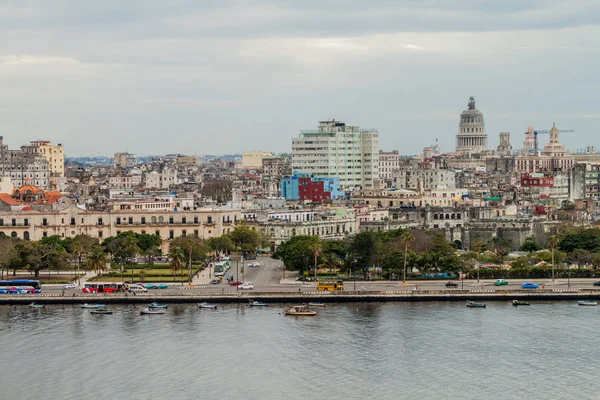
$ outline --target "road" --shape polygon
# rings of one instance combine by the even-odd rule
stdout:
[[[244,266],[238,261],[232,260],[232,267],[226,274],[232,274],[235,280],[254,283],[254,289],[246,292],[307,292],[316,290],[314,283],[308,282],[304,283],[295,281],[293,277],[298,274],[287,273],[286,284],[281,284],[284,272],[282,262],[268,257],[258,257],[258,260],[244,260]],[[495,290],[499,291],[520,289],[523,282],[531,281],[543,285],[547,289],[553,288],[558,289],[568,289],[567,279],[556,280],[553,285],[551,279],[510,279],[508,285],[500,286],[494,286],[494,280],[477,280],[453,281],[458,283],[458,288],[446,288],[445,284],[449,281],[408,281],[406,286],[397,281],[376,281],[372,282],[360,281],[345,281],[345,290],[384,291],[412,290],[415,286],[419,286],[421,290]],[[202,292],[234,292],[238,290],[235,286],[230,286],[225,279],[220,284],[207,284],[192,290]],[[570,279],[570,287],[574,289],[593,288],[593,283],[599,279]],[[159,290],[151,290],[166,294],[175,294],[180,293],[182,286],[172,284],[171,288]],[[45,293],[62,292],[62,285],[42,285]],[[250,262],[259,262],[261,267],[247,267]],[[77,290],[66,290],[69,295]]]

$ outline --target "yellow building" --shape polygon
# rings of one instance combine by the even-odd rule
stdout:
[[[42,140],[38,140],[36,141],[32,141],[30,145],[22,147],[26,153],[35,153],[40,155],[47,159],[49,164],[49,171],[52,176],[57,176],[64,177],[64,147],[60,143],[57,145],[52,145],[50,141]]]
[[[242,157],[242,162],[243,168],[262,168],[262,162],[263,158],[267,157],[272,156],[272,152],[256,151],[250,151],[246,152],[243,152]]]

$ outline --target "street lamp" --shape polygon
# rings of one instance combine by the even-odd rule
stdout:
[[[236,260],[236,283],[239,282],[239,260]],[[236,284],[236,292],[240,291],[239,290],[239,285]]]

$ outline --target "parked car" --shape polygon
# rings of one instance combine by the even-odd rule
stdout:
[[[259,267],[261,266],[260,263],[256,262],[251,262],[253,263],[248,264],[248,267],[254,268],[255,267]]]
[[[147,288],[139,284],[129,284],[127,288],[130,291],[134,293],[137,292],[146,292],[147,290]]]
[[[253,283],[249,282],[250,283],[244,283],[240,285],[239,284],[239,289],[242,290],[247,289],[249,290],[254,288]]]
[[[77,284],[73,283],[68,283],[63,285],[63,289],[79,289],[79,286]]]
[[[521,285],[522,290],[523,289],[536,289],[540,287],[540,286],[541,285],[530,282],[526,282]]]
[[[496,286],[508,285],[508,281],[504,279],[497,279],[494,283],[495,287]]]
[[[236,286],[241,285],[245,282],[237,281],[231,281],[230,284],[232,286]]]
[[[149,283],[142,285],[147,289],[167,289],[168,287],[168,285],[163,283],[158,284],[156,283]]]
[[[218,278],[214,278],[213,280],[212,278],[211,284],[217,284],[221,283],[221,280]]]
[[[452,287],[457,288],[459,286],[458,283],[450,281],[445,284],[446,287]]]
[[[600,286],[600,281],[595,281],[593,284],[593,286]]]

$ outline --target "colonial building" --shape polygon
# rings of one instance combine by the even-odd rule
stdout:
[[[30,146],[24,146],[19,150],[9,150],[7,145],[4,144],[2,135],[0,138],[0,175],[9,177],[15,187],[22,186],[28,183],[43,188],[49,188],[50,169],[48,159],[42,155],[38,147]]]
[[[380,150],[379,153],[379,178],[384,181],[391,181],[393,177],[393,172],[399,168],[400,164],[399,152],[396,150],[389,152],[384,152]]]

